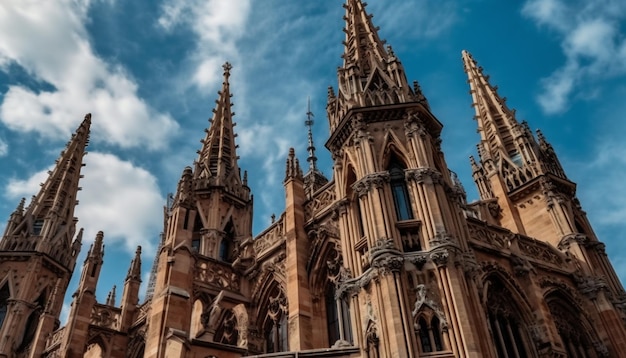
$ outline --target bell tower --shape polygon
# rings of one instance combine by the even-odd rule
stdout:
[[[478,299],[475,293],[464,294],[465,300],[459,300],[460,293],[454,293],[468,288],[462,265],[453,264],[473,259],[467,245],[467,230],[461,206],[465,201],[464,191],[447,166],[440,146],[442,125],[431,112],[428,103],[416,81],[410,87],[402,64],[390,46],[385,47],[362,1],[348,0],[345,5],[346,37],[344,44],[343,64],[338,70],[338,89],[329,88],[327,109],[330,126],[330,137],[326,144],[333,157],[337,199],[341,198],[338,210],[343,262],[350,277],[339,286],[338,291],[351,297],[353,321],[360,322],[352,327],[366,356],[391,356],[416,357],[421,352],[447,351],[459,356],[470,356],[480,350],[478,331],[460,329],[464,323],[481,319],[472,307]],[[415,332],[424,316],[428,318],[426,325],[436,331],[431,344],[426,345]],[[431,304],[423,305],[425,299]]]
[[[0,338],[0,357],[41,357],[47,336],[58,327],[64,297],[81,245],[81,232],[75,237],[77,220],[74,216],[77,192],[81,189],[78,185],[86,147],[88,143],[91,116],[89,113],[72,136],[40,190],[27,207],[23,198],[10,217],[0,243]]]

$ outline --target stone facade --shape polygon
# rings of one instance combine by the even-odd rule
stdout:
[[[217,357],[617,357],[626,352],[626,294],[575,195],[576,185],[568,179],[553,149],[541,133],[532,134],[525,123],[519,123],[468,52],[462,53],[480,132],[479,159],[470,159],[481,200],[467,204],[463,186],[448,168],[440,147],[442,126],[432,112],[417,82],[409,86],[402,64],[390,47],[385,48],[361,0],[347,0],[344,61],[338,72],[338,89],[329,88],[327,111],[331,131],[325,147],[333,154],[333,176],[330,181],[317,170],[313,140],[309,130],[308,171],[304,173],[292,149],[288,154],[284,179],[285,211],[257,236],[252,236],[252,198],[246,174],[239,171],[231,111],[230,64],[224,65],[224,81],[213,117],[194,167],[184,168],[176,193],[165,210],[165,225],[146,299],[140,303],[141,249],[137,251],[126,276],[120,307],[115,306],[115,288],[105,303],[96,302],[95,292],[102,264],[104,233],[99,232],[87,256],[67,323],[60,328],[58,318],[83,235],[76,232],[73,214],[91,118],[87,116],[61,155],[53,172],[27,208],[23,200],[10,218],[0,245],[0,357],[104,357],[108,358]]]

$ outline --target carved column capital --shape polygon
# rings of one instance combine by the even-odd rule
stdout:
[[[405,176],[407,180],[412,180],[418,183],[425,183],[423,182],[430,183],[428,182],[434,183],[443,184],[444,180],[443,179],[443,175],[438,171],[432,168],[426,167],[421,167],[423,168],[409,169],[405,170]]]
[[[378,172],[369,174],[365,176],[356,182],[352,185],[352,189],[356,192],[359,197],[369,194],[367,193],[374,188],[378,189],[382,188],[385,183],[389,182],[390,178],[390,174],[386,171],[384,172]]]
[[[601,290],[606,290],[609,288],[603,278],[597,277],[587,276],[589,277],[578,277],[576,278],[578,290],[589,299],[594,300],[597,298],[598,294]]]
[[[440,248],[435,250],[430,253],[430,258],[437,266],[438,267],[446,267],[448,264],[449,257],[450,255],[448,250],[444,248]]]

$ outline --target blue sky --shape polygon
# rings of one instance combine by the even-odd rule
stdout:
[[[222,64],[228,60],[233,64],[231,81],[241,168],[247,170],[255,199],[254,234],[269,225],[271,213],[280,214],[284,208],[282,181],[288,148],[294,146],[302,164],[306,162],[306,130],[304,123],[308,96],[315,116],[314,136],[321,170],[329,177],[332,173],[330,157],[323,146],[328,134],[325,106],[328,85],[336,86],[336,68],[341,64],[343,0],[305,1],[283,0],[169,0],[147,1],[113,0],[4,0],[0,8],[0,231],[21,197],[35,194],[47,171],[86,112],[93,115],[92,134],[76,213],[87,234],[77,271],[81,270],[82,258],[99,229],[105,232],[106,255],[97,296],[103,302],[114,283],[121,287],[136,245],[143,245],[144,286],[162,227],[162,207],[167,193],[173,191],[184,167],[193,163],[222,81]],[[461,58],[461,49],[471,52],[521,120],[527,120],[533,129],[540,128],[554,147],[570,179],[578,183],[578,196],[622,279],[626,279],[626,200],[626,150],[624,114],[626,109],[626,2],[614,0],[538,0],[516,1],[479,0],[370,0],[368,8],[381,37],[388,41],[404,65],[410,81],[418,79],[434,113],[444,125],[443,146],[448,166],[459,174],[472,201],[477,199],[467,158],[474,153],[478,137]],[[76,289],[73,282],[67,297]]]

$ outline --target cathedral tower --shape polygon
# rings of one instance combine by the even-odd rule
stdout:
[[[339,221],[343,262],[353,278],[340,285],[340,290],[350,291],[352,309],[361,311],[352,317],[358,322],[354,327],[356,337],[363,337],[360,346],[370,355],[413,357],[418,352],[451,351],[459,355],[473,356],[480,350],[479,336],[481,332],[463,329],[467,322],[480,320],[480,314],[475,315],[476,295],[472,292],[463,301],[454,297],[468,288],[462,266],[452,263],[472,259],[467,244],[467,232],[461,206],[465,202],[464,192],[449,170],[440,147],[442,125],[430,111],[428,103],[417,84],[409,86],[401,63],[390,47],[385,48],[362,1],[350,0],[346,4],[346,35],[343,65],[338,71],[338,90],[329,89],[327,108],[331,133],[326,145],[333,155],[337,198],[343,198]],[[424,341],[417,341],[414,328],[422,324],[428,339]],[[427,330],[436,332],[429,340]]]
[[[604,250],[604,246],[595,235],[576,196],[576,184],[568,179],[553,148],[538,129],[536,138],[526,122],[519,123],[515,117],[515,111],[508,108],[504,99],[498,95],[497,88],[489,83],[489,77],[483,74],[483,70],[466,50],[462,55],[465,70],[467,74],[481,140],[478,145],[479,163],[470,157],[474,177],[481,199],[478,204],[485,220],[520,234],[527,235],[545,242],[565,253],[575,264],[576,270],[573,274],[578,286],[593,302],[611,346],[618,350],[625,348],[620,337],[626,336],[626,332],[620,318],[618,307],[622,307],[626,301],[624,290]]]
[[[75,237],[77,220],[74,216],[77,193],[80,189],[78,185],[86,147],[88,143],[91,117],[88,113],[64,149],[38,194],[33,197],[28,207],[24,208],[24,198],[10,218],[0,244],[0,357],[40,357],[43,350],[46,336],[58,327],[64,295],[71,277],[81,245],[81,232]]]
[[[224,320],[234,320],[235,311],[239,314],[248,314],[240,309],[241,293],[247,287],[241,287],[239,273],[249,265],[251,260],[252,198],[247,183],[247,172],[241,176],[237,161],[232,105],[229,80],[231,66],[228,62],[224,66],[224,80],[209,128],[193,168],[185,167],[167,220],[165,239],[158,255],[158,265],[146,349],[146,357],[185,357],[188,340],[206,340],[226,343],[235,347],[238,345],[238,336],[227,330],[219,329]]]

